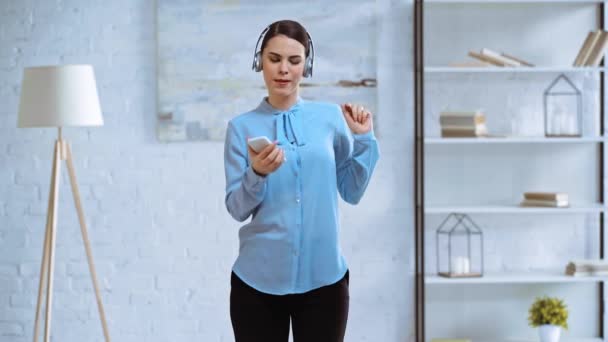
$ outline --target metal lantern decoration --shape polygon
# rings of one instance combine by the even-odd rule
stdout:
[[[578,137],[582,136],[582,97],[581,92],[573,83],[570,79],[561,73],[550,85],[544,92],[544,103],[545,136],[550,137]]]
[[[437,271],[439,276],[451,278],[474,277],[482,277],[484,268],[483,249],[483,232],[479,227],[468,215],[459,213],[450,213],[437,229],[436,234]],[[439,247],[447,244],[447,250]],[[448,224],[448,222],[455,222],[452,224]]]

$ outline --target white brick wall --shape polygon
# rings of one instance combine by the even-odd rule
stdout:
[[[91,63],[95,68],[106,126],[88,129],[66,128],[63,135],[72,143],[76,170],[113,341],[233,341],[228,308],[230,266],[237,254],[237,224],[224,210],[223,145],[215,142],[165,145],[157,143],[154,135],[155,113],[155,9],[152,1],[28,1],[6,0],[0,2],[0,131],[0,342],[30,342],[32,334],[55,129],[16,129],[16,115],[22,68],[26,66],[62,63]],[[343,206],[343,247],[351,268],[351,305],[347,341],[406,341],[413,333],[412,241],[413,237],[412,192],[412,123],[410,65],[411,9],[408,1],[382,1],[378,4],[380,19],[379,52],[379,107],[383,137],[380,142],[382,155],[377,172],[364,199],[358,207]],[[61,182],[53,323],[54,341],[103,341],[76,216],[64,166]]]

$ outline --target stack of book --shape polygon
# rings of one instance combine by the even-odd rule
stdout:
[[[469,51],[468,54],[469,56],[489,65],[495,66],[506,67],[520,67],[525,66],[530,67],[534,66],[534,65],[521,59],[507,54],[503,52],[499,52],[486,48],[482,48],[479,52],[473,51]]]
[[[605,50],[608,45],[608,32],[601,30],[590,31],[583,43],[577,55],[573,64],[575,66],[599,66],[600,63],[604,55]]]
[[[487,131],[485,115],[481,111],[461,112],[451,112],[445,111],[440,113],[440,117],[441,137],[474,137],[485,136],[487,135]]]
[[[524,206],[531,206],[554,207],[568,207],[569,203],[568,194],[561,192],[526,192],[523,194],[524,198],[520,205]]]
[[[569,262],[566,268],[566,275],[575,276],[608,276],[608,260],[578,260]]]

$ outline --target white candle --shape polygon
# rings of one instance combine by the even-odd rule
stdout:
[[[463,274],[470,273],[470,263],[468,258],[466,257],[456,257],[452,259],[451,269],[452,273],[457,274]]]

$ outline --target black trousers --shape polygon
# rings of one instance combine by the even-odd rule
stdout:
[[[244,283],[236,274],[232,273],[231,278],[230,309],[231,319],[236,342],[287,342],[289,338],[290,319],[291,319],[294,342],[343,342],[346,328],[349,304],[349,275],[348,270],[346,274],[339,282],[301,294],[273,295],[260,292]]]

